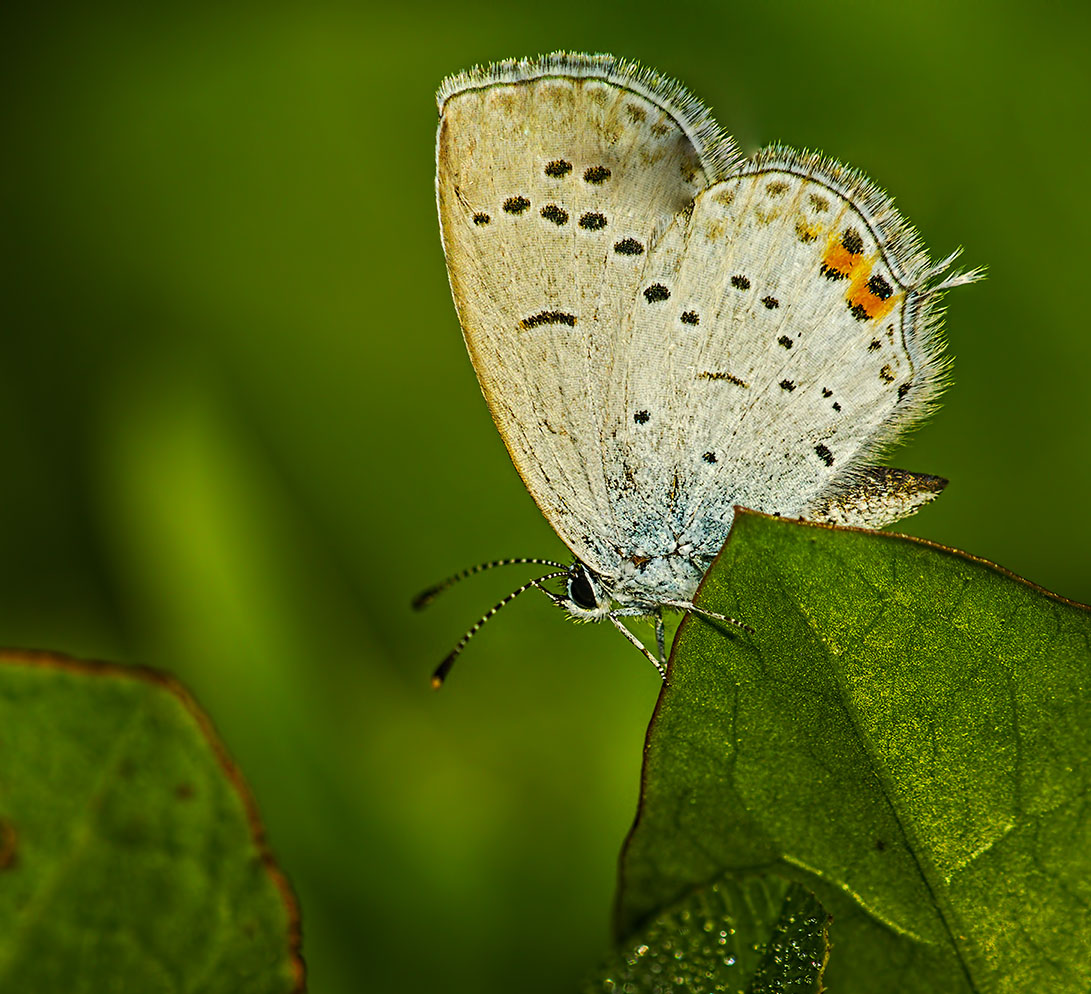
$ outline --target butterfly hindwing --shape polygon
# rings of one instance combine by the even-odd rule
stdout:
[[[615,373],[610,401],[614,436],[608,477],[617,481],[621,515],[638,520],[651,541],[713,555],[723,543],[735,504],[787,516],[806,516],[833,492],[852,485],[868,459],[922,415],[941,384],[943,365],[937,359],[926,258],[886,197],[851,173],[818,158],[775,149],[741,165],[737,173],[703,191],[653,248],[622,333],[623,370]]]

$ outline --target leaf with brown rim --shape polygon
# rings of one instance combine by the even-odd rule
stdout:
[[[149,669],[81,661],[54,654],[0,651],[0,989],[26,992],[185,991],[268,994],[298,992],[305,988],[297,906],[291,889],[270,855],[253,799],[203,712],[175,679]]]
[[[617,912],[618,936],[624,943],[668,909],[715,882],[720,886],[762,874],[794,881],[813,893],[832,917],[825,982],[832,991],[871,992],[1087,992],[1091,980],[1091,609],[1053,595],[991,564],[949,549],[897,535],[799,524],[744,512],[698,594],[699,603],[754,626],[753,637],[690,615],[678,632],[669,673],[648,733],[640,810],[622,856]]]

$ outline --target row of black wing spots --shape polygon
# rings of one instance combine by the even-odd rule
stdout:
[[[627,237],[614,244],[614,253],[629,256],[635,256],[643,254],[645,250],[643,244],[631,237]]]
[[[821,394],[823,398],[828,399],[833,396],[833,392],[827,387],[821,389]],[[842,410],[841,405],[836,400],[831,404],[831,408],[836,412],[840,413]]]
[[[789,393],[794,392],[799,385],[796,381],[786,378],[780,381],[778,385],[783,390]],[[832,397],[832,391],[827,388],[823,388],[821,392],[823,397],[827,399]],[[839,413],[843,410],[841,406],[836,400],[831,406],[833,410]]]
[[[740,291],[746,292],[751,288],[752,284],[749,278],[742,274],[736,274],[731,277],[730,282],[731,286]],[[760,301],[766,308],[771,310],[779,308],[780,304],[779,299],[771,295],[765,295]]]
[[[578,222],[580,228],[590,231],[599,231],[608,226],[608,218],[600,212],[589,211],[582,214]],[[556,204],[550,203],[541,208],[540,213],[543,218],[559,226],[566,224],[569,219],[568,211]],[[517,216],[525,214],[531,206],[530,200],[521,195],[506,198],[502,206],[506,213]],[[624,239],[615,245],[615,251],[621,254],[641,254],[644,250],[643,246],[634,239]],[[488,224],[491,219],[486,212],[478,212],[473,215],[474,223],[479,225]]]
[[[652,283],[643,290],[643,294],[647,302],[651,304],[665,301],[671,298],[671,290],[662,283]],[[681,312],[679,319],[682,323],[691,326],[697,326],[700,322],[700,315],[692,309]]]
[[[563,159],[549,161],[544,168],[545,175],[551,178],[560,179],[565,177],[573,171],[573,163]],[[601,185],[612,176],[610,168],[600,165],[595,165],[587,168],[583,174],[584,181],[592,185]]]

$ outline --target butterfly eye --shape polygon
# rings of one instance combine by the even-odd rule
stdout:
[[[591,580],[585,568],[581,566],[577,566],[570,578],[568,586],[569,596],[575,605],[588,611],[595,610],[599,605]]]

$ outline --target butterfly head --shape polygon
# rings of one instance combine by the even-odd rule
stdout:
[[[577,560],[568,570],[567,579],[567,595],[559,597],[557,603],[567,611],[575,621],[598,621],[608,616],[612,606],[612,598],[604,588],[600,578],[581,562]]]

